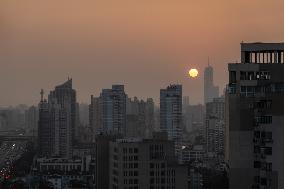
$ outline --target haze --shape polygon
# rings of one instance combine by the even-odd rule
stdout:
[[[283,41],[284,27],[282,23],[284,16],[284,0],[265,1],[253,0],[219,0],[215,1],[171,0],[136,1],[124,0],[100,0],[95,1],[55,0],[42,1],[34,0],[19,1],[15,0],[1,0],[0,5],[0,106],[16,105],[20,103],[31,104],[37,104],[40,97],[39,93],[41,88],[48,91],[56,85],[65,81],[68,77],[72,77],[79,102],[88,102],[91,94],[98,95],[102,88],[108,88],[117,83],[125,84],[126,92],[131,96],[137,96],[141,98],[152,97],[158,102],[160,88],[164,88],[171,83],[179,83],[183,85],[184,95],[190,96],[190,102],[194,104],[203,102],[203,70],[207,63],[207,57],[210,57],[210,64],[215,68],[215,83],[220,86],[220,89],[224,88],[227,81],[227,62],[237,62],[239,55],[239,45],[241,41],[250,42],[258,41],[269,42],[278,42]],[[188,78],[188,70],[193,67],[198,69],[200,74],[196,80]]]

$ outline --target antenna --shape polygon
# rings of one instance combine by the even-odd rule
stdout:
[[[43,101],[44,91],[42,88],[40,93],[41,97],[41,103]]]

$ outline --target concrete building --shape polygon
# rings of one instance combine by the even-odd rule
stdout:
[[[154,118],[154,103],[153,99],[149,98],[145,101],[144,100],[140,100],[139,101],[137,97],[134,97],[134,99],[128,98],[127,101],[126,111],[127,113],[126,134],[127,137],[136,137],[149,138],[154,130],[154,123],[155,125]]]
[[[189,164],[193,162],[199,162],[203,161],[204,156],[205,152],[203,145],[196,145],[191,148],[187,146],[183,146],[182,148],[181,155],[182,153],[181,163],[184,164]]]
[[[229,73],[229,82],[226,97],[226,158],[229,163],[230,173],[229,171],[230,189],[273,188],[284,188],[284,168],[283,163],[284,151],[283,149],[284,139],[283,135],[284,131],[284,74],[284,43],[241,43],[241,63],[232,63],[228,65]]]
[[[120,134],[125,135],[126,131],[126,95],[124,91],[124,86],[122,85],[114,85],[113,84],[112,89],[103,89],[101,94],[100,97],[102,106],[102,130],[104,133],[113,134]]]
[[[213,99],[219,97],[219,87],[214,85],[213,78],[213,67],[208,64],[204,71],[204,104],[205,104],[212,101]]]
[[[55,87],[56,88],[52,91],[50,91],[49,97],[49,101],[53,100],[62,107],[70,106],[70,115],[71,121],[70,119],[71,131],[71,139],[73,144],[76,140],[76,130],[79,124],[79,115],[78,104],[76,100],[76,92],[72,87],[72,79],[67,78],[69,79],[64,83]]]
[[[77,113],[76,108],[76,93],[74,89],[72,89],[72,80],[69,80],[62,85],[55,87],[55,91],[51,91],[48,97],[48,101],[43,99],[43,89],[41,92],[41,100],[39,104],[39,114],[38,131],[39,151],[39,155],[45,157],[58,156],[67,158],[72,155],[72,140],[75,135],[75,129]]]
[[[25,129],[27,134],[30,135],[35,136],[37,135],[38,123],[38,108],[34,106],[29,107],[26,111],[25,109]]]
[[[111,189],[118,189],[131,188],[135,189],[142,188],[147,188],[151,189],[162,188],[188,188],[188,183],[187,172],[188,170],[186,166],[179,165],[175,157],[174,145],[173,141],[168,141],[165,133],[165,137],[156,137],[155,134],[153,139],[139,139],[135,138],[131,139],[119,139],[110,142],[109,154],[110,158],[109,165],[110,180],[109,187]]]
[[[99,97],[91,96],[91,103],[89,106],[89,123],[94,133],[94,136],[100,133],[111,135],[121,134],[125,136],[126,134],[126,99],[127,95],[125,94],[123,85],[113,85],[111,89],[103,89]]]
[[[104,189],[108,188],[110,181],[110,170],[109,165],[110,167],[109,160],[110,162],[109,146],[111,141],[112,141],[119,137],[117,136],[103,135],[98,135],[94,138],[96,138],[96,176],[95,180],[96,186],[97,189]]]
[[[103,125],[102,124],[102,105],[101,101],[99,97],[94,97],[92,94],[91,96],[91,102],[89,106],[89,124],[93,134],[93,138],[95,138],[96,134],[102,132]]]
[[[160,92],[160,127],[161,131],[167,132],[169,140],[171,140],[175,141],[176,145],[180,145],[180,144],[182,140],[182,132],[181,134],[182,128],[182,86],[180,85],[170,85],[165,89],[161,89]]]
[[[206,105],[206,111],[205,134],[205,138],[207,150],[207,152],[212,153],[213,153],[217,156],[218,155],[224,155],[225,127],[225,99],[222,97],[218,98],[214,98],[212,102],[208,102]]]
[[[201,104],[197,104],[199,105],[190,105],[185,107],[185,111],[183,112],[183,116],[184,120],[183,121],[185,125],[185,129],[190,132],[197,130],[204,130],[205,112],[205,107]]]

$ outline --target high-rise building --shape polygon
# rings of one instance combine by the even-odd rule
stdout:
[[[272,188],[270,189],[284,188],[284,168],[283,164],[284,150],[283,146],[284,142],[283,132],[284,134],[284,74],[284,43],[241,43],[241,63],[232,63],[228,65],[229,73],[229,82],[226,97],[226,133],[227,137],[226,142],[226,157],[229,163],[229,180],[231,189]]]
[[[122,85],[114,85],[113,84],[112,89],[103,89],[101,94],[100,97],[101,108],[102,114],[102,131],[103,133],[114,134],[120,134],[125,135],[126,131],[126,95],[124,91],[124,86]]]
[[[72,155],[72,140],[75,135],[74,130],[77,118],[76,119],[77,113],[76,106],[77,108],[76,97],[76,92],[72,88],[72,80],[69,80],[62,85],[55,87],[55,91],[51,91],[48,97],[48,101],[43,99],[43,89],[41,92],[41,100],[39,104],[39,116],[38,129],[39,151],[39,155],[47,157],[56,156],[67,158]]]
[[[37,135],[38,117],[38,108],[34,106],[29,107],[26,111],[25,109],[25,129],[28,134],[33,136]]]
[[[205,108],[204,107],[202,104],[198,104],[196,105],[190,105],[186,107],[184,112],[183,112],[185,128],[189,132],[198,130],[203,129],[204,125]]]
[[[110,175],[109,180],[109,188],[111,189],[115,188],[118,189],[131,188],[135,189],[142,188],[147,188],[151,189],[158,188],[187,188],[188,182],[188,167],[181,165],[179,165],[175,156],[174,145],[173,141],[168,141],[166,132],[163,136],[155,136],[155,133],[153,139],[140,139],[136,138],[128,139],[117,139],[109,143],[109,171]]]
[[[67,78],[69,79],[64,83],[55,87],[55,90],[51,91],[48,98],[50,99],[56,99],[56,103],[60,105],[62,107],[66,106],[67,100],[69,105],[70,103],[71,110],[70,108],[71,114],[71,126],[72,138],[72,142],[73,144],[76,140],[76,127],[78,127],[79,121],[79,114],[78,105],[76,101],[76,92],[72,87],[72,79]]]
[[[213,74],[213,67],[209,65],[205,68],[204,73],[204,104],[205,104],[212,101],[213,99],[214,98],[219,97],[219,87],[214,85]]]
[[[113,85],[111,89],[103,89],[99,97],[91,96],[91,102],[89,106],[89,122],[90,126],[93,130],[94,136],[100,133],[115,135],[119,134],[125,136],[126,134],[126,99],[127,95],[125,94],[123,85]]]
[[[51,129],[50,122],[50,112],[48,102],[42,98],[38,106],[39,112],[38,131],[38,137],[39,155],[42,156],[50,156],[53,154],[54,150],[54,144],[53,140],[54,136],[54,132],[51,131],[54,129]],[[43,92],[42,90],[42,94],[43,96]]]
[[[92,94],[91,97],[91,102],[89,106],[89,124],[92,131],[94,137],[93,138],[99,133],[102,131],[102,110],[100,97],[94,97]]]
[[[182,132],[181,134],[182,128],[182,86],[180,85],[170,85],[165,89],[161,89],[160,92],[160,129],[168,133],[168,139],[173,140],[177,143],[181,142]]]
[[[225,137],[224,139],[225,127],[225,99],[222,97],[218,98],[214,98],[212,102],[208,102],[206,105],[206,112],[205,133],[205,138],[206,142],[207,152],[212,153],[216,155],[224,155],[224,143]]]
[[[144,100],[140,100],[139,101],[137,97],[134,97],[134,99],[128,98],[127,101],[127,116],[126,131],[126,135],[129,137],[146,137],[146,138],[150,137],[152,133],[154,130],[154,103],[153,99],[149,98],[145,101]]]

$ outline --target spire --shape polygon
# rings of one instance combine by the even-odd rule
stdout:
[[[44,90],[42,88],[40,93],[41,97],[41,102],[43,102],[44,92]]]

